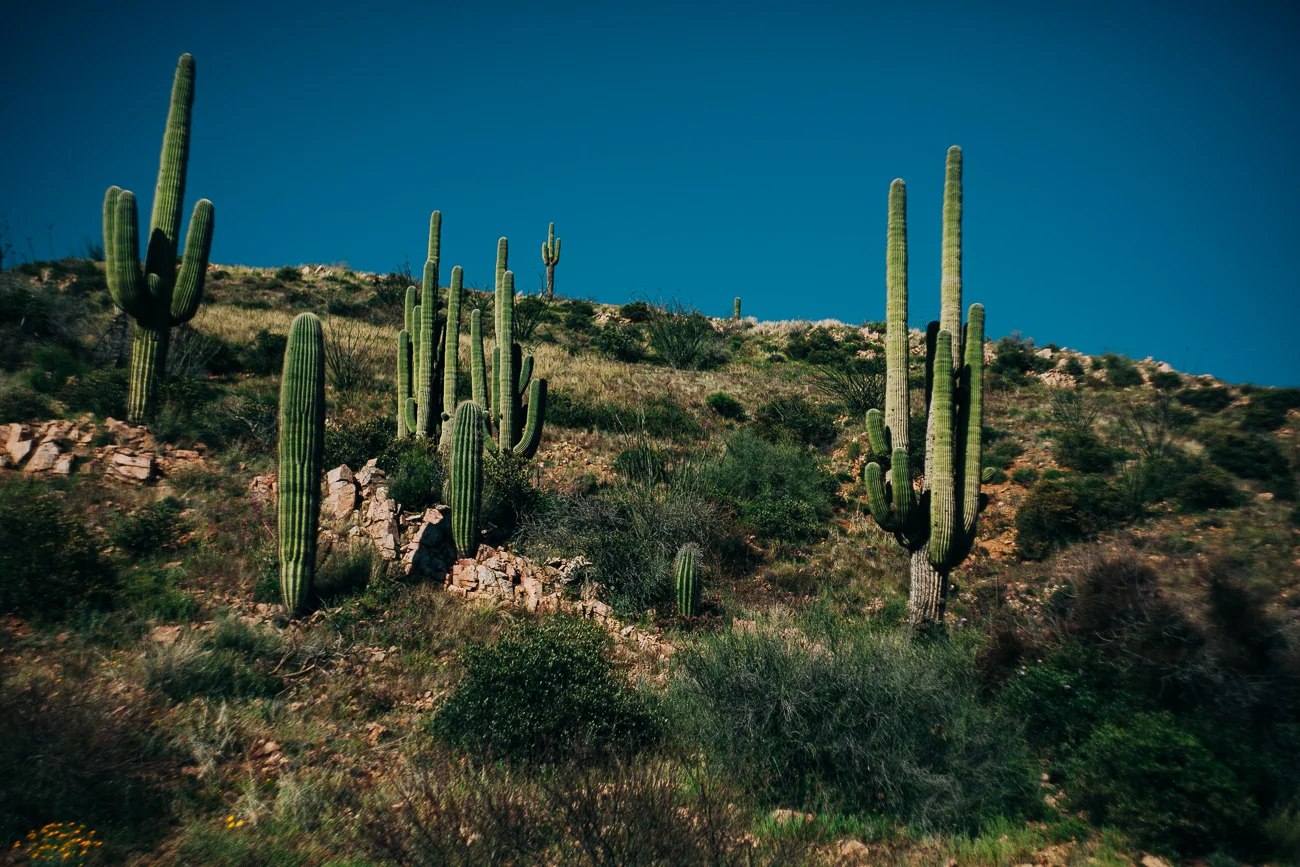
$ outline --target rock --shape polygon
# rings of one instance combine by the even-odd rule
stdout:
[[[35,451],[27,465],[25,471],[30,473],[47,471],[53,469],[61,453],[59,446],[53,441],[44,441]]]
[[[52,471],[57,474],[66,475],[71,474],[76,460],[76,456],[72,454],[62,454],[56,460]]]
[[[1163,373],[1171,373],[1176,372],[1168,362],[1162,362],[1157,365],[1157,371]]]
[[[1149,854],[1143,857],[1140,862],[1143,867],[1171,867],[1168,861],[1155,855]]]
[[[771,815],[773,820],[778,826],[790,824],[803,824],[815,820],[815,815],[784,808],[774,809]]]
[[[1050,387],[1057,388],[1073,388],[1076,383],[1075,378],[1071,375],[1060,369],[1051,369],[1038,374],[1039,380]]]
[[[870,852],[870,848],[859,840],[851,839],[846,839],[839,842],[836,848],[837,856],[843,863],[852,864],[864,861]]]
[[[328,490],[326,505],[329,511],[335,518],[342,519],[351,513],[358,505],[358,490],[352,472],[345,464],[329,472],[327,476]]]
[[[167,645],[176,643],[181,638],[182,626],[155,626],[150,633],[150,640],[156,643]]]
[[[157,469],[155,460],[152,455],[132,455],[129,450],[118,450],[112,456],[109,462],[109,474],[133,482],[146,482],[154,477]]]
[[[352,472],[346,463],[331,470],[327,473],[327,481],[330,486],[343,482],[352,482],[355,480]]]
[[[1262,502],[1268,502],[1274,500],[1274,494],[1270,492],[1261,492],[1256,495],[1255,500]]]
[[[1035,351],[1035,356],[1040,358],[1049,359],[1053,357],[1053,350],[1049,348],[1043,348]]]
[[[15,466],[21,464],[28,456],[35,447],[35,443],[31,438],[30,432],[25,425],[14,423],[7,425],[6,450],[12,459]]]

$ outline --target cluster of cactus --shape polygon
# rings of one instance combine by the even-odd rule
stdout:
[[[886,376],[885,411],[869,410],[866,420],[872,459],[864,473],[870,510],[875,520],[911,553],[909,617],[917,628],[943,623],[949,575],[968,555],[974,544],[976,519],[981,508],[981,448],[983,380],[984,309],[973,303],[964,329],[961,320],[961,184],[962,156],[959,147],[948,150],[944,198],[940,321],[930,323],[926,334],[926,400],[928,409],[925,448],[925,476],[918,491],[914,489],[909,458],[909,354],[906,219],[906,192],[903,180],[894,180],[890,187],[886,274],[887,289]]]
[[[699,595],[699,588],[697,578],[697,565],[702,553],[700,547],[694,543],[687,543],[680,548],[675,557],[673,566],[675,599],[678,613],[685,617],[693,616]]]
[[[164,376],[171,327],[190,321],[201,304],[214,224],[213,203],[201,198],[193,210],[178,274],[177,251],[188,158],[196,66],[191,55],[183,54],[175,74],[143,268],[140,260],[137,205],[133,192],[113,186],[107,190],[103,208],[104,243],[107,282],[114,304],[135,321],[126,418],[135,423],[147,420],[153,414],[159,383]]]
[[[313,313],[302,313],[293,321],[287,343],[282,373],[279,415],[278,484],[278,526],[280,585],[283,604],[291,613],[301,613],[308,602],[315,567],[324,451],[325,387],[324,335],[320,321]]]
[[[546,269],[546,287],[545,291],[546,297],[550,298],[554,296],[554,270],[560,259],[560,240],[555,237],[555,223],[550,222],[548,232],[548,240],[542,244],[542,259]]]
[[[441,215],[438,210],[431,214],[427,260],[424,267],[419,303],[414,286],[408,287],[405,299],[404,327],[397,335],[397,438],[433,439],[442,431],[442,440],[447,440],[443,422],[449,420],[456,407],[455,382],[458,373],[460,312],[464,273],[459,265],[453,268],[445,321],[439,319],[439,274]]]

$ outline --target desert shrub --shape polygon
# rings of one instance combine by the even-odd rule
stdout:
[[[617,433],[642,432],[650,436],[677,439],[698,438],[703,433],[698,420],[677,402],[674,396],[667,393],[650,396],[635,407],[622,407],[606,401],[596,402],[557,391],[549,394],[547,401],[547,423],[574,429],[601,430]]]
[[[655,484],[666,480],[668,476],[668,464],[663,452],[647,441],[642,441],[619,453],[613,463],[614,470],[628,480],[645,484]]]
[[[742,421],[746,420],[746,413],[744,407],[739,401],[723,392],[713,392],[706,397],[706,405],[713,411],[724,419]]]
[[[795,630],[730,630],[711,635],[678,653],[673,695],[677,724],[691,734],[736,781],[767,804],[817,810],[879,811],[924,828],[975,829],[984,820],[1027,804],[1031,771],[1013,720],[1000,717],[982,702],[972,666],[963,651],[947,643],[915,643],[904,635],[857,632],[809,639]]]
[[[32,357],[32,367],[27,373],[27,381],[32,390],[45,394],[55,394],[62,388],[69,378],[77,376],[85,370],[85,366],[75,358],[66,347],[54,345],[47,345],[36,348]]]
[[[1150,382],[1156,389],[1164,391],[1170,391],[1180,388],[1182,383],[1182,378],[1178,373],[1171,371],[1157,371],[1150,374]]]
[[[596,335],[592,342],[593,347],[603,354],[618,361],[632,363],[644,360],[645,354],[641,332],[634,326],[626,326],[613,322],[607,322]]]
[[[654,308],[647,302],[643,300],[637,300],[619,307],[619,315],[632,323],[641,323],[649,321],[654,315]]]
[[[344,463],[355,470],[363,466],[368,460],[377,458],[391,448],[395,441],[395,420],[386,416],[376,416],[361,422],[347,421],[334,425],[327,423],[324,441],[324,465],[327,470]]]
[[[851,358],[840,363],[819,366],[814,384],[820,392],[842,403],[849,413],[862,416],[871,408],[884,408],[885,366],[884,358],[868,359]]]
[[[1127,448],[1149,462],[1168,460],[1177,456],[1176,440],[1179,434],[1195,420],[1190,412],[1176,405],[1167,393],[1157,392],[1152,398],[1143,400],[1128,400],[1121,404],[1118,419],[1121,441]]]
[[[56,495],[26,481],[16,481],[0,486],[0,577],[0,611],[41,620],[56,620],[80,605],[106,606],[117,583],[116,571],[100,557],[96,539]]]
[[[786,353],[790,358],[818,365],[840,367],[854,362],[858,351],[866,348],[866,344],[858,331],[836,333],[822,325],[810,328],[795,330],[787,338]]]
[[[1229,390],[1222,387],[1203,386],[1194,388],[1184,388],[1176,394],[1176,399],[1182,404],[1204,412],[1213,413],[1220,412],[1231,404],[1233,399]]]
[[[141,663],[146,689],[159,692],[176,703],[193,698],[271,697],[280,689],[281,683],[269,673],[270,665],[247,658],[247,654],[226,648],[215,649],[187,636],[171,644],[157,644],[148,649]]]
[[[0,836],[8,851],[11,842],[48,824],[74,819],[91,826],[106,843],[102,854],[121,854],[121,845],[148,844],[167,829],[170,799],[158,783],[171,769],[172,758],[143,704],[112,692],[101,683],[65,676],[60,683],[43,680],[20,681],[10,676],[0,682],[0,804]]]
[[[544,504],[544,496],[535,485],[533,463],[528,459],[509,453],[488,453],[485,460],[483,507],[483,516],[486,522],[497,526],[502,533],[511,533],[519,523]]]
[[[110,417],[121,418],[125,415],[128,396],[128,371],[124,368],[99,368],[79,375],[67,381],[59,393],[59,398],[71,412],[89,412],[104,418]]]
[[[1141,385],[1144,380],[1141,373],[1132,359],[1113,353],[1106,353],[1102,358],[1102,363],[1106,372],[1107,381],[1112,387],[1121,388]]]
[[[1009,437],[999,439],[984,449],[983,464],[986,466],[1004,470],[1008,469],[1013,460],[1024,453],[1024,448],[1018,440]]]
[[[46,397],[25,387],[13,387],[0,393],[0,423],[46,420],[54,415],[54,409]]]
[[[1018,333],[1012,336],[1000,338],[996,344],[996,356],[988,368],[990,387],[994,390],[1004,390],[1010,387],[1022,386],[1028,383],[1027,373],[1049,369],[1054,365],[1050,359],[1040,358],[1035,354],[1032,340],[1024,340]]]
[[[1063,368],[1064,372],[1073,377],[1080,378],[1086,374],[1084,367],[1077,356],[1070,356],[1066,361]]]
[[[788,442],[817,447],[825,446],[834,441],[837,432],[834,420],[827,411],[797,395],[790,395],[776,398],[763,404],[756,412],[753,428],[758,435],[772,442]]]
[[[131,569],[123,575],[120,586],[114,597],[114,608],[127,610],[138,620],[155,620],[172,623],[193,621],[199,611],[199,604],[195,597],[177,587],[177,574],[175,570],[155,568]]]
[[[273,275],[273,279],[280,282],[291,283],[295,283],[301,280],[301,272],[299,268],[291,265],[285,265],[277,269]]]
[[[1250,401],[1243,411],[1240,424],[1243,429],[1257,431],[1273,431],[1285,425],[1287,410],[1300,408],[1300,388],[1272,388],[1251,392]]]
[[[368,385],[372,380],[381,355],[377,332],[361,321],[336,316],[327,318],[324,329],[325,343],[325,365],[329,383],[338,393],[350,393]]]
[[[1108,446],[1094,432],[1083,430],[1062,430],[1053,434],[1052,445],[1053,457],[1061,467],[1085,473],[1105,473],[1112,469],[1115,459],[1115,450]]]
[[[1028,486],[1037,481],[1038,475],[1038,471],[1032,467],[1019,467],[1011,473],[1011,479],[1018,484]]]
[[[595,307],[590,301],[580,299],[570,299],[556,306],[561,310],[563,324],[566,329],[580,333],[589,331],[594,327]]]
[[[1202,853],[1241,834],[1254,820],[1257,807],[1228,768],[1217,760],[1193,734],[1181,728],[1170,713],[1140,713],[1122,724],[1106,723],[1098,727],[1080,747],[1072,763],[1070,801],[1086,810],[1095,824],[1115,826],[1147,846],[1170,846],[1189,853]]]
[[[263,330],[257,332],[252,342],[246,345],[240,353],[240,364],[246,371],[258,375],[277,375],[282,371],[284,355],[287,345],[287,335]]]
[[[814,457],[801,447],[788,443],[772,443],[757,436],[749,430],[741,430],[728,437],[722,458],[707,468],[707,483],[720,500],[736,509],[742,523],[762,538],[781,541],[798,542],[822,536],[831,514],[832,501],[838,487],[834,479],[825,472]]]
[[[1242,502],[1242,496],[1236,485],[1228,475],[1217,467],[1209,465],[1203,465],[1184,475],[1176,483],[1175,494],[1184,511],[1201,511],[1235,506]]]
[[[159,501],[145,506],[128,515],[119,518],[111,538],[113,544],[121,550],[137,556],[146,556],[167,549],[175,548],[180,537],[190,529],[188,523],[182,516],[184,505],[174,497],[167,497]]]
[[[623,681],[610,662],[610,638],[597,623],[558,615],[538,623],[523,623],[506,633],[492,646],[469,644],[460,656],[466,673],[452,695],[434,717],[432,730],[454,747],[481,756],[527,760],[557,757],[575,750],[634,750],[654,738],[657,726],[654,714]]]
[[[1092,475],[1071,475],[1058,479],[1038,481],[1019,504],[1016,517],[1017,545],[1021,557],[1032,560],[1044,558],[1055,548],[1068,542],[1088,539],[1119,521],[1125,513],[1125,505],[1118,491],[1103,478]]]
[[[1289,499],[1295,496],[1294,478],[1286,459],[1275,439],[1267,435],[1244,433],[1228,430],[1217,430],[1209,433],[1204,439],[1207,456],[1217,465],[1242,478],[1257,480],[1263,483],[1266,489],[1283,498]]]
[[[387,565],[373,544],[361,541],[335,546],[321,558],[311,589],[314,598],[310,601],[328,603],[363,590],[373,582],[378,581],[387,576]]]
[[[718,366],[727,359],[720,336],[708,317],[691,308],[674,301],[666,301],[654,306],[654,314],[645,324],[648,345],[660,360],[678,369],[707,369]]]
[[[1003,470],[999,468],[990,468],[990,473],[986,484],[996,485],[1005,483],[1009,479],[1009,475]]]
[[[538,557],[584,555],[592,564],[592,577],[610,590],[612,603],[621,610],[635,612],[669,603],[672,597],[671,563],[678,549],[687,542],[696,542],[710,552],[724,531],[724,513],[714,498],[697,485],[685,483],[654,487],[638,484],[612,486],[590,495],[572,494],[558,499],[546,509],[524,517],[521,544]]]
[[[443,479],[443,469],[436,441],[410,438],[406,440],[395,440],[379,457],[378,465],[387,474],[390,496],[409,510],[421,510],[441,502]]]

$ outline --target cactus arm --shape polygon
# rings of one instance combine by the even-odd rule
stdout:
[[[410,329],[412,344],[413,359],[418,359],[420,349],[421,331],[421,304],[415,304],[412,310],[413,329]]]
[[[403,406],[403,417],[408,429],[412,431],[417,430],[418,426],[418,412],[416,400],[408,397]]]
[[[962,229],[962,152],[959,146],[949,147],[946,159],[943,212],[942,242],[940,327],[952,336],[952,353],[954,365],[959,366],[963,363],[962,344],[962,264],[961,251]]]
[[[413,284],[407,287],[404,304],[404,326],[405,330],[414,334],[417,320],[415,311],[418,306],[416,302],[417,294],[417,289]]]
[[[879,463],[873,462],[866,465],[863,479],[867,490],[868,506],[871,514],[882,529],[888,532],[894,532],[897,528],[894,518],[890,511],[889,500],[889,492],[884,481],[883,471]]]
[[[282,373],[280,403],[278,525],[281,593],[285,608],[299,614],[307,604],[315,565],[324,441],[325,399],[324,337],[320,322],[314,314],[299,314],[291,326]]]
[[[114,202],[113,237],[106,240],[106,249],[111,246],[112,253],[105,253],[110,275],[107,281],[115,304],[134,319],[140,320],[147,319],[149,301],[147,286],[140,264],[138,233],[138,215],[135,196],[128,190],[120,190],[114,195],[112,187],[106,199],[106,208],[110,197]]]
[[[169,112],[164,137],[150,226],[150,237],[146,254],[145,273],[160,275],[169,287],[175,279],[175,265],[190,143],[191,120],[195,86],[195,65],[192,55],[185,54],[179,59],[174,79]]]
[[[557,238],[555,242],[554,251],[554,258],[552,263],[552,266],[558,265],[561,255],[561,240]]]
[[[414,377],[414,396],[418,409],[418,421],[414,433],[417,438],[427,438],[432,432],[432,413],[442,409],[433,407],[432,358],[436,348],[435,328],[437,315],[437,289],[432,279],[431,270],[436,274],[436,267],[426,261],[424,283],[419,310],[420,315]]]
[[[450,475],[453,538],[459,557],[473,557],[478,547],[479,523],[483,486],[484,427],[482,409],[473,401],[466,401],[457,408],[453,426]]]
[[[906,448],[909,442],[908,327],[907,323],[908,307],[906,204],[906,186],[900,178],[890,184],[886,268],[887,299],[885,424],[889,432],[891,443],[895,448]]]
[[[884,417],[879,409],[873,408],[867,411],[866,418],[866,427],[870,452],[873,457],[884,458],[890,454],[890,448],[884,422]]]
[[[433,262],[435,270],[435,280],[438,275],[438,269],[440,265],[440,249],[441,215],[440,210],[436,210],[431,213],[427,262]]]
[[[915,516],[919,504],[912,486],[910,459],[907,450],[900,448],[894,448],[891,462],[891,489],[893,500],[895,526],[892,532],[908,534],[914,530]]]
[[[966,348],[963,374],[965,394],[958,420],[957,431],[962,437],[961,454],[964,464],[963,479],[962,532],[968,543],[973,542],[976,520],[980,510],[979,501],[980,484],[983,480],[982,463],[983,392],[984,376],[983,346],[984,338],[984,307],[980,304],[972,304],[969,310],[965,344]]]
[[[396,348],[397,376],[397,439],[407,439],[412,428],[407,423],[405,406],[411,395],[411,370],[410,333],[404,329],[398,332]]]
[[[931,409],[934,385],[935,357],[939,332],[939,322],[933,320],[927,324],[925,339],[925,405],[927,410],[926,421],[925,455],[926,467],[930,466],[933,459],[934,435],[934,415]],[[927,473],[922,483],[922,490],[929,490],[931,476]]]
[[[517,386],[515,390],[517,396],[521,399],[528,390],[530,381],[534,370],[534,364],[535,360],[533,355],[529,354],[521,356]]]
[[[934,382],[930,413],[933,436],[931,457],[925,471],[931,483],[929,557],[932,565],[943,574],[950,568],[957,545],[956,533],[958,529],[956,479],[954,472],[954,428],[952,358],[952,336],[945,330],[938,333],[934,364],[936,373]]]
[[[502,293],[504,289],[505,275],[508,263],[508,241],[505,237],[501,237],[498,242],[495,273],[494,294],[495,305],[494,334],[497,344],[502,343],[501,327]]]
[[[173,326],[182,324],[192,319],[201,303],[209,258],[214,225],[214,207],[208,199],[200,199],[193,210],[187,234],[184,255],[171,300],[170,322]]]
[[[461,302],[463,291],[463,269],[459,266],[454,266],[452,272],[447,305],[447,319],[444,332],[442,403],[442,410],[445,418],[450,418],[454,415],[457,405],[456,385],[459,372],[459,337],[461,317]],[[441,440],[446,441],[449,434],[445,429]]]
[[[491,426],[499,426],[501,416],[499,403],[500,393],[499,383],[501,375],[500,368],[500,345],[495,345],[491,353],[491,376],[488,382],[488,395],[490,406],[489,418]]]
[[[472,400],[481,407],[488,406],[487,387],[481,321],[481,310],[476,308],[471,311],[470,359],[471,363],[471,390]]]
[[[538,378],[531,383],[526,416],[526,425],[519,441],[512,450],[514,454],[530,459],[534,456],[539,446],[545,419],[547,384],[546,379]]]

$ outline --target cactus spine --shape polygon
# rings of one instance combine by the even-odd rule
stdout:
[[[473,401],[465,401],[457,408],[452,427],[450,480],[453,540],[460,557],[473,557],[477,550],[483,483],[484,414],[480,406]]]
[[[870,509],[875,520],[911,553],[910,617],[915,627],[942,624],[949,576],[973,548],[976,521],[980,509],[984,310],[980,304],[971,305],[964,331],[961,322],[961,150],[955,146],[948,151],[945,188],[940,320],[927,328],[927,386],[926,476],[918,493],[912,487],[909,457],[908,308],[906,221],[906,191],[903,181],[895,179],[890,188],[886,271],[887,305],[885,412],[869,410],[866,421],[872,458],[864,473]]]
[[[674,586],[677,609],[682,616],[689,617],[693,615],[699,592],[697,577],[697,565],[701,552],[699,546],[693,543],[688,543],[679,548],[674,561]]]
[[[283,604],[292,613],[299,613],[304,609],[310,592],[315,565],[324,445],[325,391],[324,337],[320,321],[313,313],[302,313],[292,322],[282,372],[279,418],[278,518],[280,583]]]
[[[147,420],[155,407],[158,381],[164,376],[171,327],[190,321],[201,303],[214,223],[213,203],[203,198],[196,203],[188,229],[182,263],[177,271],[177,248],[188,158],[196,70],[192,55],[183,54],[176,69],[153,206],[150,232],[143,269],[140,262],[136,197],[132,192],[113,185],[107,190],[103,208],[104,239],[107,281],[114,303],[135,321],[127,416],[133,423]]]
[[[555,237],[555,223],[550,222],[548,232],[548,240],[542,244],[542,257],[546,270],[546,295],[549,299],[554,296],[554,270],[560,258],[560,240]]]
[[[739,321],[741,318],[741,298],[738,296],[734,298],[733,309],[733,319]]]

